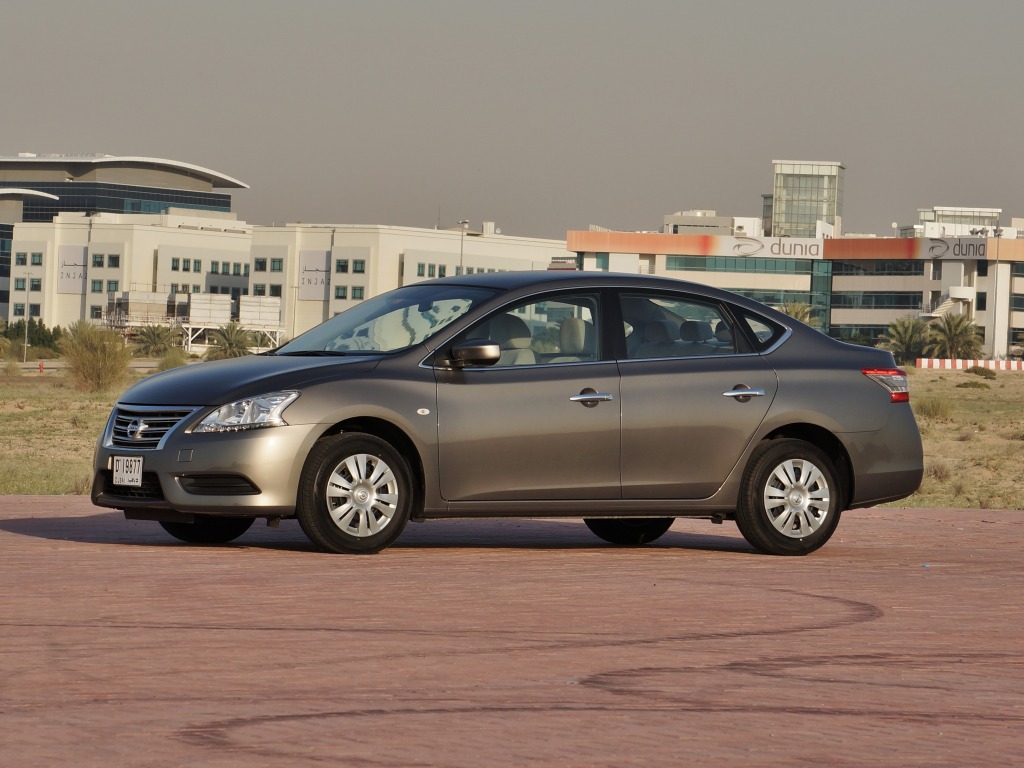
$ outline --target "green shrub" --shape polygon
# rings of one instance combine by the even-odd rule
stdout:
[[[913,402],[913,409],[918,416],[923,418],[938,419],[946,419],[951,418],[953,411],[953,405],[947,398],[938,396],[920,396]]]
[[[162,356],[156,368],[157,371],[160,372],[183,366],[188,362],[188,355],[180,348],[176,347],[172,347]]]
[[[122,382],[127,376],[132,353],[122,337],[115,331],[97,326],[83,320],[73,324],[59,342],[69,373],[77,388],[83,391],[98,392],[105,391]]]
[[[956,385],[956,388],[971,389],[991,389],[990,385],[985,382],[979,381],[966,381]]]
[[[966,369],[966,372],[979,376],[986,379],[994,379],[998,376],[995,371],[991,369],[978,366],[973,366]]]

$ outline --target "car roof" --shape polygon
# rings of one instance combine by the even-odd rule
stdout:
[[[730,302],[778,318],[784,317],[770,307],[732,292],[703,284],[669,277],[625,273],[566,270],[538,270],[497,272],[432,279],[410,285],[469,285],[487,287],[505,291],[566,287],[596,288],[605,287],[647,288],[681,291],[693,291],[708,297]]]

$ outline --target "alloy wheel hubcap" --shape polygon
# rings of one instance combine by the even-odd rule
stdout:
[[[399,499],[397,479],[389,466],[379,457],[368,454],[356,454],[341,461],[330,474],[325,492],[325,499],[330,518],[343,533],[360,538],[370,536],[380,532],[391,522],[397,510]]]
[[[787,537],[801,539],[817,531],[827,519],[831,507],[830,490],[826,476],[816,465],[806,459],[788,459],[777,466],[770,475],[763,494],[764,508],[773,527]]]

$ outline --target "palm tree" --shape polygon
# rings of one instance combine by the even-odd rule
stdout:
[[[958,359],[977,359],[981,354],[982,342],[978,327],[967,315],[957,314],[945,314],[938,324],[932,326],[930,334],[923,351],[931,357]]]
[[[813,315],[813,307],[809,304],[797,302],[787,302],[778,308],[781,312],[802,323],[815,327],[819,325],[818,321]]]
[[[214,360],[244,356],[250,354],[250,348],[253,344],[252,336],[249,331],[241,327],[238,323],[232,322],[227,325],[215,330],[210,333],[210,346],[206,356],[206,360]]]
[[[162,357],[173,347],[177,346],[180,334],[177,329],[173,330],[166,326],[158,325],[148,325],[139,329],[135,342],[135,354],[140,357]]]
[[[902,365],[912,362],[922,354],[929,330],[928,323],[922,319],[910,316],[896,320],[889,325],[878,346],[893,353],[897,363]]]

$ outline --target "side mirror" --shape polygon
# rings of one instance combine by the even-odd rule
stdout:
[[[451,350],[451,358],[450,362],[453,367],[460,368],[471,366],[487,366],[495,364],[500,358],[501,352],[499,344],[489,339],[473,339],[454,345]]]

